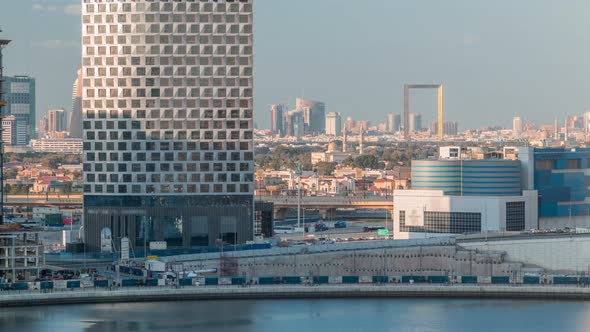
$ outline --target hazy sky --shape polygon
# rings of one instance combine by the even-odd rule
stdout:
[[[272,103],[292,100],[299,95],[327,102],[328,111],[336,111],[347,117],[383,122],[387,113],[403,113],[403,84],[442,82],[445,90],[445,119],[459,121],[460,128],[499,125],[510,126],[513,115],[522,115],[526,121],[551,123],[556,115],[562,121],[567,114],[581,113],[590,107],[590,2],[586,0],[494,0],[369,0],[255,0],[255,91],[256,121],[261,128],[269,125],[269,107]],[[0,0],[0,24],[4,31],[0,36],[14,41],[5,51],[6,75],[27,74],[37,78],[37,112],[42,115],[47,108],[60,107],[71,108],[71,90],[81,52],[80,33],[79,0]],[[411,111],[423,114],[425,125],[433,119],[436,111],[436,94],[434,90],[412,91]]]

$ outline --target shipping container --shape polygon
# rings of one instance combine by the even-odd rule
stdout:
[[[147,286],[151,287],[158,286],[158,279],[146,279],[145,284]]]
[[[522,282],[524,284],[539,284],[540,282],[540,277],[536,276],[524,276]]]
[[[345,284],[358,284],[359,282],[359,276],[343,276],[342,279],[342,283]]]
[[[246,284],[246,278],[244,277],[235,277],[231,278],[231,284],[234,285],[242,285]]]
[[[553,276],[553,284],[559,285],[572,284],[578,284],[578,279],[577,277],[569,276]]]
[[[40,289],[53,289],[54,287],[54,285],[52,281],[43,281],[41,282],[40,283]]]
[[[328,284],[329,282],[329,277],[327,276],[314,276],[313,279],[313,283],[316,284]]]
[[[375,283],[379,284],[380,283],[388,283],[389,279],[389,277],[387,276],[373,276],[372,278],[372,282]]]
[[[450,282],[448,276],[429,276],[428,279],[430,283],[443,284]]]
[[[46,214],[45,219],[45,225],[48,226],[56,227],[63,226],[62,214]]]
[[[281,282],[281,278],[279,277],[259,277],[258,279],[258,283],[261,285],[269,285],[280,284]]]
[[[124,287],[135,287],[140,285],[139,280],[135,279],[123,279],[121,282],[121,286]]]
[[[105,288],[109,286],[109,280],[94,280],[94,287],[101,288]]]
[[[183,278],[179,279],[179,285],[182,286],[191,286],[193,285],[193,281],[192,278]]]
[[[510,282],[510,277],[506,276],[492,276],[491,279],[491,283],[494,284],[509,284]]]
[[[218,279],[220,278],[214,277],[205,277],[205,285],[213,285],[217,286],[218,284]]]
[[[13,290],[28,290],[29,288],[29,287],[28,283],[24,282],[22,282],[12,283],[11,288]]]
[[[478,283],[478,279],[477,276],[461,276],[461,283],[464,284],[476,284]]]
[[[301,277],[297,276],[287,276],[281,278],[281,282],[284,284],[301,284]]]
[[[68,280],[66,285],[68,285],[65,287],[69,289],[74,288],[80,288],[81,282],[80,284],[80,280]]]
[[[402,276],[402,283],[427,283],[428,281],[428,277],[426,276]]]

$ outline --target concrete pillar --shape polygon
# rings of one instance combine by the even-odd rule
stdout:
[[[320,217],[325,220],[331,220],[335,218],[336,213],[336,209],[334,208],[322,208],[324,209],[319,209]]]
[[[275,208],[273,212],[274,216],[274,220],[284,220],[286,217],[287,209],[285,208]]]

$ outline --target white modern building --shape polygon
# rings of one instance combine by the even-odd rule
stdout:
[[[341,117],[340,113],[334,112],[330,112],[326,114],[325,125],[325,131],[326,135],[339,136],[341,136],[342,132],[342,126]]]
[[[4,144],[9,145],[15,145],[17,135],[16,124],[17,126],[16,118],[13,116],[7,116],[2,118],[2,140]]]
[[[468,196],[446,195],[443,190],[411,190],[394,190],[394,239],[407,239],[489,232],[502,232],[521,231],[538,228],[538,191],[523,191],[523,195],[509,196]]]
[[[516,232],[538,228],[538,192],[527,186],[522,175],[527,167],[520,160],[500,159],[465,159],[461,147],[441,147],[440,152],[441,159],[413,160],[411,170],[412,190],[395,190],[394,195],[394,238],[401,239],[501,231]]]
[[[221,243],[243,243],[253,239],[253,173],[253,0],[178,0],[172,1],[120,0],[116,1],[84,0],[82,4],[82,51],[83,101],[85,239],[89,250],[101,250],[101,234],[111,234],[114,242],[119,244],[122,237],[129,237],[133,248],[142,247],[146,236],[148,240],[167,241],[168,247],[215,246]]]
[[[31,147],[34,152],[49,153],[81,154],[83,150],[83,143],[82,139],[76,138],[61,139],[41,138],[43,139],[31,140]]]

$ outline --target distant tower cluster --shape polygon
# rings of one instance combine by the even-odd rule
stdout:
[[[285,135],[289,136],[302,137],[303,135],[320,134],[326,133],[326,122],[327,118],[325,110],[327,108],[323,102],[315,101],[300,98],[296,98],[296,107],[290,111],[285,111],[285,106],[280,104],[271,105],[271,132],[276,135],[284,136]]]
[[[63,109],[50,109],[43,118],[39,121],[39,129],[41,133],[44,137],[55,138],[64,138],[69,135],[67,135],[67,112]]]

